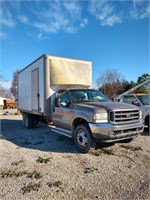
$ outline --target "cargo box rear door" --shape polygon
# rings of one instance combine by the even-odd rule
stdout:
[[[39,111],[39,69],[34,69],[36,70],[32,71],[31,82],[32,83],[31,88],[32,91],[31,92],[32,96],[31,94],[31,104],[32,110],[37,111]]]

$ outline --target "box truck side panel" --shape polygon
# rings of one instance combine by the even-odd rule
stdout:
[[[33,113],[42,113],[44,110],[44,84],[43,80],[44,74],[44,61],[42,56],[41,58],[37,60],[28,66],[23,70],[20,72],[19,77],[19,91],[18,95],[19,101],[19,108],[20,110],[29,111]]]

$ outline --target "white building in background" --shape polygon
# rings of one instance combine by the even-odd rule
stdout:
[[[0,98],[0,106],[3,106],[4,105],[3,100],[9,100],[7,98],[1,97]]]

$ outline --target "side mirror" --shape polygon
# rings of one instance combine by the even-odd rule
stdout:
[[[62,101],[61,103],[60,101],[60,106],[67,107],[71,104],[70,103],[69,101]]]
[[[136,106],[140,106],[139,105],[138,101],[133,101],[132,104]]]
[[[69,107],[70,103],[69,101],[61,101],[59,100],[61,99],[57,98],[55,100],[55,106],[58,107]]]

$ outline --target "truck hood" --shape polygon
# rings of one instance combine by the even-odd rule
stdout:
[[[143,111],[150,112],[150,105],[146,106],[144,106],[138,107]]]
[[[150,110],[150,105],[146,105],[148,106],[143,106],[146,110]]]
[[[110,110],[117,110],[132,109],[139,109],[135,106],[130,104],[125,103],[111,102],[81,102],[83,103],[79,103],[75,104],[78,105],[80,107],[89,108],[95,110],[99,112],[103,112],[107,110],[107,111]]]

